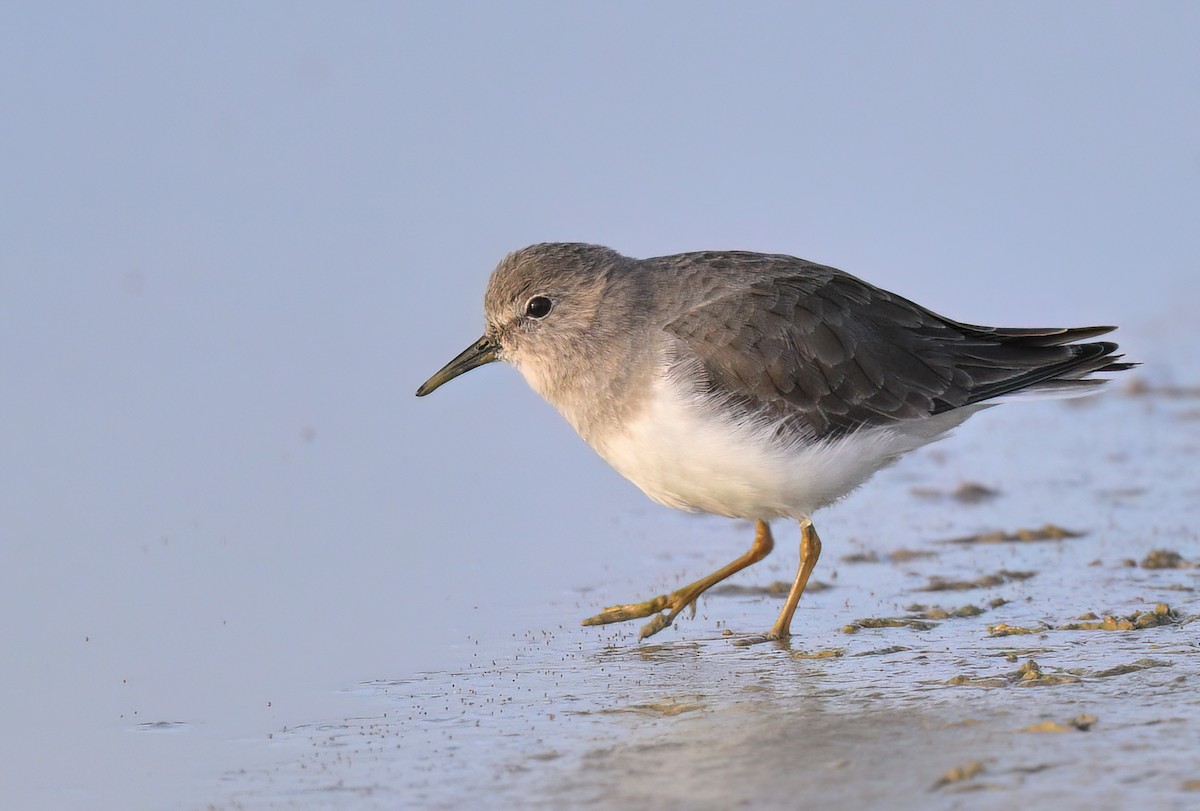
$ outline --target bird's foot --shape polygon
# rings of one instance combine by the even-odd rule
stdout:
[[[791,634],[786,631],[781,632],[776,630],[763,634],[758,634],[738,639],[733,642],[733,644],[740,647],[760,644],[768,642],[776,642],[785,647],[790,647]]]
[[[679,613],[690,606],[694,617],[696,599],[700,594],[693,588],[685,588],[638,603],[613,606],[607,608],[595,616],[583,620],[582,625],[587,626],[602,625],[655,615],[639,632],[639,641],[655,634],[671,625]]]

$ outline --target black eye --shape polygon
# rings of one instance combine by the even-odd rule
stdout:
[[[544,296],[534,296],[527,301],[525,308],[525,315],[535,319],[541,319],[547,316],[550,312],[553,306],[553,302],[548,298]]]

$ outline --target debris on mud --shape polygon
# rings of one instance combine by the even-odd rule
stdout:
[[[1031,658],[1036,655],[1051,654],[1055,653],[1054,648],[1045,647],[1029,647],[1020,649],[999,650],[981,653],[982,656],[994,658],[1004,658],[1006,661],[1014,663],[1019,661],[1023,658]]]
[[[814,660],[836,658],[841,658],[845,653],[844,648],[833,648],[809,652],[799,651],[792,651],[790,654],[791,658],[798,660]]]
[[[758,596],[787,597],[793,582],[779,580],[764,586],[736,584],[722,584],[709,589],[707,593],[711,595],[732,596]],[[831,584],[822,581],[812,580],[806,585],[805,594],[822,591],[832,588]]]
[[[939,778],[932,786],[930,790],[938,790],[948,785],[973,779],[985,770],[982,761],[975,760],[954,768],[948,771]]]
[[[1134,612],[1127,616],[1122,617],[1107,615],[1101,618],[1092,613],[1082,615],[1078,621],[1057,626],[1054,630],[1081,631],[1093,630],[1116,631],[1131,631],[1179,623],[1179,618],[1167,603],[1159,603],[1150,611]]]
[[[856,657],[879,656],[888,655],[913,650],[905,646],[889,646],[889,647],[874,649],[853,654]]]
[[[931,550],[921,550],[904,548],[900,548],[891,551],[888,555],[888,559],[893,563],[901,563],[919,559],[924,559],[936,557],[937,553]]]
[[[1102,670],[1089,673],[1082,671],[1071,670],[1070,672],[1088,676],[1092,678],[1107,678],[1154,668],[1171,667],[1171,662],[1144,658],[1131,663],[1116,666]]]
[[[842,627],[842,632],[852,634],[864,629],[874,629],[906,627],[924,631],[936,627],[932,623],[914,618],[862,618]]]
[[[927,606],[919,603],[907,606],[905,610],[911,612],[916,619],[942,620],[953,618],[968,618],[978,616],[987,610],[971,604],[964,605],[956,609],[946,609],[936,605]]]
[[[1047,524],[1038,529],[1019,529],[1014,532],[997,531],[966,536],[945,540],[940,543],[962,545],[979,544],[1029,542],[1066,539],[1082,537],[1087,533],[1063,528],[1053,524]]]
[[[974,676],[963,674],[950,678],[946,683],[955,686],[993,687],[1024,686],[1046,686],[1078,683],[1085,679],[1099,679],[1119,676],[1150,669],[1172,666],[1170,662],[1145,658],[1129,663],[1095,671],[1079,668],[1067,669],[1057,673],[1048,673],[1034,659],[1030,658],[1014,672],[987,676]],[[1048,729],[1024,729],[1023,731],[1057,731]],[[1093,717],[1082,715],[1070,723]],[[1081,730],[1087,727],[1077,726]]]
[[[1174,399],[1187,399],[1200,398],[1200,386],[1185,386],[1166,384],[1153,385],[1143,377],[1135,377],[1125,384],[1123,390],[1126,395],[1133,396],[1156,396]]]
[[[996,497],[1001,495],[1000,491],[976,482],[967,481],[962,483],[952,491],[947,492],[934,487],[916,487],[909,489],[911,494],[920,498],[931,499],[949,498],[963,504],[976,504]]]
[[[1000,496],[1000,491],[975,482],[963,482],[952,492],[951,497],[960,503],[971,504],[982,502]]]
[[[663,701],[657,702],[635,704],[624,707],[612,707],[593,710],[581,710],[573,713],[579,715],[607,715],[627,713],[659,718],[672,717],[688,712],[705,709],[707,705],[703,703],[683,701]]]
[[[1139,565],[1145,569],[1178,569],[1193,568],[1194,564],[1186,560],[1178,552],[1171,550],[1159,549],[1149,552]]]
[[[933,558],[937,556],[937,552],[930,550],[922,550],[903,548],[899,548],[881,555],[874,551],[850,553],[840,558],[841,562],[849,564],[866,563],[877,563],[885,560],[894,564],[905,563],[913,560]]]
[[[1003,569],[995,573],[982,576],[974,580],[953,580],[935,576],[931,577],[927,585],[918,590],[927,592],[934,591],[957,591],[998,586],[1008,582],[1024,580],[1034,576],[1037,572],[1027,571],[1012,571]]]
[[[1071,675],[1051,674],[1045,673],[1034,659],[1029,659],[1026,663],[1020,666],[1016,672],[1017,683],[1022,685],[1035,684],[1045,684],[1049,685],[1075,683],[1079,679]]]
[[[1030,725],[1018,731],[1026,733],[1052,733],[1079,732],[1087,731],[1099,721],[1096,716],[1088,714],[1081,714],[1064,723],[1048,720]]]
[[[935,627],[938,622],[947,619],[976,617],[984,613],[986,609],[970,604],[953,609],[947,609],[940,606],[915,603],[904,608],[911,614],[903,617],[874,617],[858,619],[842,627],[844,633],[853,634],[865,629],[897,628],[905,627],[923,631]]]
[[[990,625],[987,629],[990,637],[1000,637],[1018,635],[1024,635],[1041,634],[1051,629],[1047,626],[1033,627],[1029,627],[1011,626],[1006,623],[1001,623],[994,625]]]
[[[1081,681],[1080,677],[1070,674],[1057,674],[1045,672],[1035,660],[1029,659],[1014,672],[992,676],[972,676],[964,674],[950,678],[946,683],[956,686],[1002,687],[1013,686],[1045,686],[1076,683]]]

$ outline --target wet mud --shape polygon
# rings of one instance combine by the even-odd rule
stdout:
[[[829,555],[816,570],[828,586],[805,594],[790,642],[751,644],[774,617],[795,558],[769,561],[701,599],[695,618],[681,617],[651,643],[636,643],[636,623],[588,630],[574,626],[592,608],[635,597],[639,581],[592,583],[545,609],[539,625],[497,655],[495,645],[457,671],[382,677],[346,687],[356,714],[275,732],[276,765],[228,775],[214,807],[451,808],[457,807],[722,809],[731,807],[928,809],[1042,807],[1195,809],[1200,803],[1200,544],[1196,529],[1200,499],[1200,438],[1155,429],[1196,405],[1193,390],[1167,391],[1147,384],[1128,387],[1081,406],[1055,404],[1028,415],[1014,409],[991,431],[941,446],[819,524]],[[658,577],[694,578],[693,560],[657,559]],[[688,532],[687,519],[664,517],[648,533]],[[959,469],[992,474],[984,483],[953,484]],[[994,445],[999,430],[1017,435],[1011,455]],[[736,551],[745,531],[730,525],[725,546]],[[728,551],[715,546],[706,553],[716,562]],[[1033,476],[1023,467],[1033,458],[1041,465]]]

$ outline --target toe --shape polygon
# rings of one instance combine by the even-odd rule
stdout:
[[[658,614],[642,628],[639,634],[639,641],[655,634],[672,624],[674,614]]]

